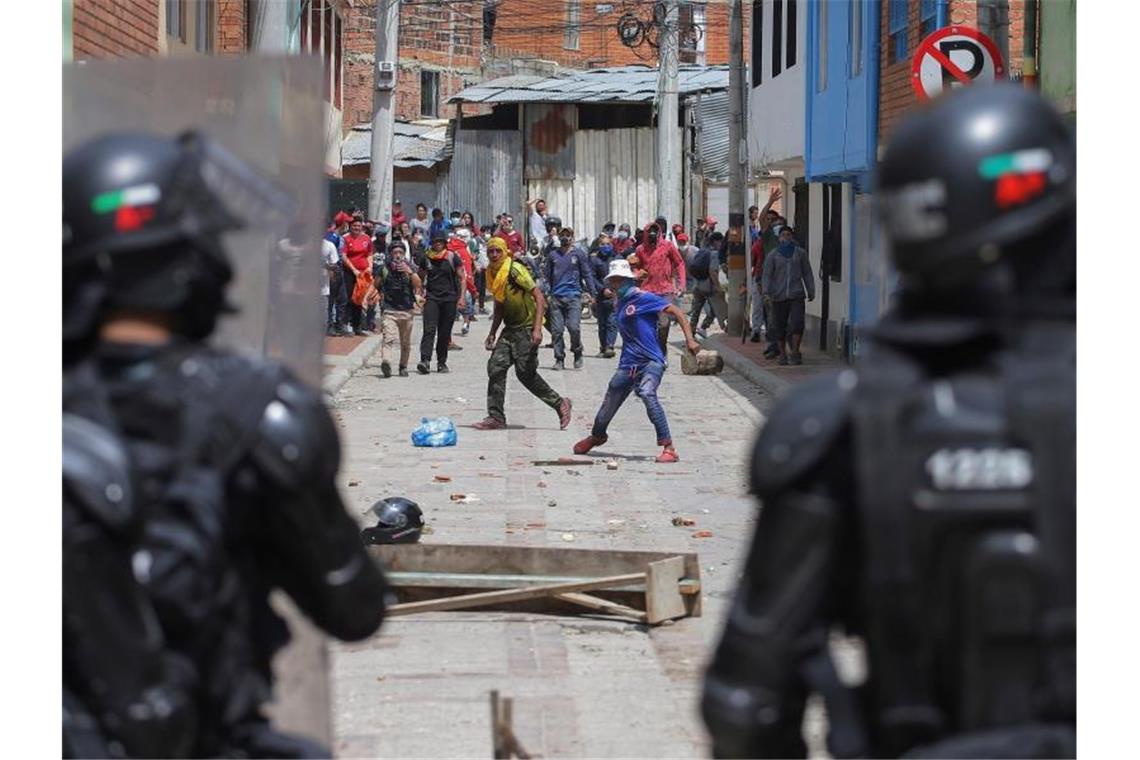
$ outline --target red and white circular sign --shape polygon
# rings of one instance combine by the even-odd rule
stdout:
[[[933,98],[951,89],[977,83],[991,83],[1005,76],[1004,62],[994,41],[974,28],[961,26],[950,26],[935,31],[921,42],[915,54],[912,65],[912,84],[919,99]]]

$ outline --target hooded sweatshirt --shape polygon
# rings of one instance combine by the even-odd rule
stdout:
[[[679,281],[679,286],[683,291],[686,287],[686,273],[684,261],[677,249],[670,241],[659,235],[656,245],[652,250],[648,250],[649,230],[658,229],[656,223],[650,223],[645,226],[643,242],[635,250],[638,261],[637,269],[644,271],[649,275],[639,286],[642,290],[672,298],[675,292],[674,277],[675,272]]]
[[[466,290],[476,296],[476,291],[473,279],[473,261],[467,243],[457,236],[448,240],[447,249],[457,255],[462,262],[466,275]]]

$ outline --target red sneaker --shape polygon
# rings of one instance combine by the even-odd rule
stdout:
[[[573,448],[573,453],[577,455],[582,455],[587,453],[594,448],[605,444],[608,440],[608,436],[602,437],[598,437],[590,435],[576,443]]]
[[[561,402],[557,410],[559,415],[560,429],[566,429],[571,421],[571,414],[572,404],[571,399],[564,397]]]
[[[498,430],[506,428],[506,422],[490,416],[473,425],[472,428],[479,430]]]
[[[679,461],[679,456],[675,450],[667,449],[655,458],[656,463],[674,463]]]

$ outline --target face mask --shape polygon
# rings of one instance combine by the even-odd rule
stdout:
[[[559,237],[560,244],[563,248],[570,246],[573,242],[571,238],[563,237]]]
[[[795,247],[795,241],[780,241],[778,245],[778,250],[779,254],[785,257],[790,257],[794,251]]]
[[[650,245],[655,245],[658,239],[658,234],[652,232],[646,237]]]
[[[629,232],[624,230],[617,233],[617,238],[624,240],[629,238]]]
[[[609,256],[613,254],[613,249],[612,245],[608,244],[604,244],[599,246],[599,252],[604,256]]]
[[[617,287],[616,291],[619,297],[624,298],[634,287],[633,283],[627,279],[625,279],[620,286]]]

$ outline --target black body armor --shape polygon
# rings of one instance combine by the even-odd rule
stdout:
[[[319,627],[341,640],[358,640],[375,633],[383,618],[385,585],[380,570],[361,547],[358,526],[346,513],[334,483],[339,461],[339,443],[334,425],[319,395],[294,379],[286,369],[275,363],[218,352],[191,341],[176,341],[160,347],[102,344],[98,350],[99,367],[115,414],[140,469],[141,489],[157,506],[141,542],[144,578],[171,644],[193,661],[199,671],[201,724],[196,754],[236,753],[245,755],[308,756],[314,748],[273,732],[259,710],[270,697],[272,655],[289,641],[287,626],[270,607],[267,597],[274,588],[282,588]]]
[[[132,553],[145,516],[134,492],[134,479],[126,448],[108,428],[65,410],[63,421],[62,581],[63,595],[63,754],[67,757],[180,757],[190,752],[195,728],[194,673],[188,662],[169,651],[149,597],[132,572]],[[84,400],[89,409],[97,406],[93,393]]]
[[[703,708],[717,755],[743,757],[804,756],[801,728],[805,698],[812,691],[825,697],[830,723],[829,749],[834,756],[1068,757],[1075,754],[1075,327],[1070,321],[1034,322],[1011,332],[968,320],[909,321],[888,318],[875,330],[858,375],[853,370],[803,383],[775,410],[754,448],[752,489],[764,502],[748,564],[707,680]],[[870,676],[858,689],[840,684],[827,650],[828,633],[837,628],[866,640]]]

